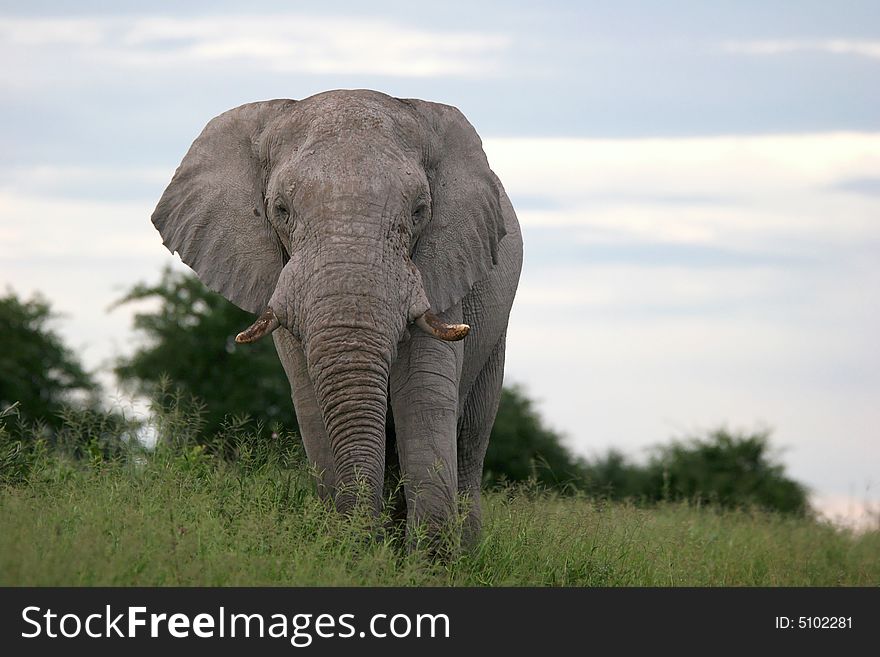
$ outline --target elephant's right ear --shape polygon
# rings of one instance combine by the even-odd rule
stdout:
[[[189,149],[152,214],[152,222],[162,236],[165,246],[192,268],[207,286],[243,309],[256,313],[265,309],[284,263],[283,249],[267,218],[264,200],[264,173],[260,150],[261,137],[269,124],[289,113],[295,104],[294,100],[272,100],[243,105],[212,119]]]

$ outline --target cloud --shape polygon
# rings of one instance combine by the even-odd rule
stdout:
[[[113,201],[32,195],[0,190],[0,264],[41,261],[62,270],[61,262],[77,259],[85,263],[102,260],[117,261],[122,258],[154,255],[161,240],[148,220],[155,202],[143,201]],[[53,260],[60,261],[53,265]]]
[[[148,199],[153,201],[170,180],[174,171],[173,167],[118,167],[112,168],[93,166],[46,164],[31,166],[0,166],[0,192],[11,194],[32,199],[91,199],[95,201],[124,201]]]
[[[552,199],[555,205],[527,203],[517,212],[526,230],[561,229],[576,231],[577,239],[598,244],[627,242],[687,244],[768,254],[796,255],[801,248],[811,248],[818,243],[854,243],[877,230],[877,201],[869,196],[843,193],[834,187],[842,180],[869,179],[880,167],[880,133],[823,133],[802,135],[649,139],[485,139],[484,144],[489,160],[512,197]]]
[[[512,37],[503,34],[465,31],[434,31],[391,20],[340,18],[285,14],[199,17],[67,18],[9,18],[0,20],[0,52],[23,63],[57,49],[64,49],[66,58],[81,58],[89,64],[141,69],[149,69],[187,66],[258,66],[273,71],[315,74],[369,74],[408,77],[431,77],[442,76],[475,77],[497,74],[501,69],[504,55],[512,47]]]
[[[871,196],[880,196],[880,177],[866,177],[862,178],[844,179],[837,182],[832,186],[832,189],[846,192]]]
[[[722,44],[722,49],[728,53],[763,56],[786,54],[800,52],[815,52],[838,55],[853,55],[875,59],[880,59],[880,41],[869,40],[836,39],[814,40],[802,40],[779,39],[771,40],[728,41]]]

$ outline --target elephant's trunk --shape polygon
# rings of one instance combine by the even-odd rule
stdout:
[[[333,454],[336,479],[336,503],[339,510],[349,511],[361,494],[377,511],[381,502],[385,462],[385,433],[389,372],[398,344],[406,329],[406,306],[410,296],[393,283],[403,266],[382,256],[381,244],[363,250],[358,262],[353,257],[328,259],[310,271],[302,286],[296,286],[294,309],[308,367]]]
[[[372,328],[354,327],[349,324],[323,326],[309,335],[306,358],[334,458],[336,478],[335,504],[342,511],[349,511],[359,498],[377,511],[381,501],[385,462],[385,432],[388,380],[394,339]]]

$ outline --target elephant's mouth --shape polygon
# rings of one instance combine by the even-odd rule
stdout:
[[[446,323],[429,310],[428,310],[414,320],[415,324],[431,336],[444,341],[458,341],[467,336],[470,330],[470,326],[466,324],[454,324]],[[268,307],[253,324],[235,337],[236,343],[253,343],[270,334],[280,327],[281,323],[272,308]]]

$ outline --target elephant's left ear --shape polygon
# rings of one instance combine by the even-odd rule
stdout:
[[[445,105],[416,100],[405,100],[424,120],[428,138],[426,167],[431,188],[432,204],[432,218],[419,237],[413,253],[413,260],[420,270],[428,300],[434,313],[440,313],[455,305],[466,296],[475,284],[486,277],[497,261],[499,244],[506,233],[497,177],[490,169],[480,139],[472,126],[457,108]]]

